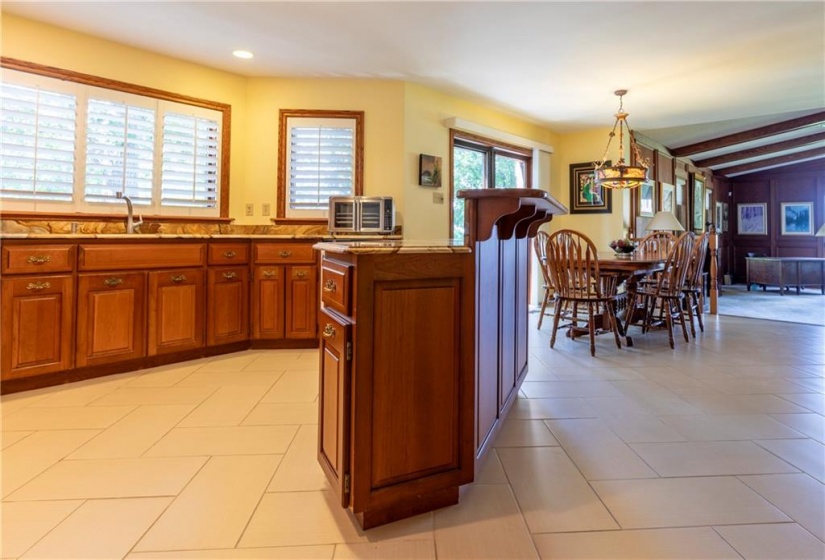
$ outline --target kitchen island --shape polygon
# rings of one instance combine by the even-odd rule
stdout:
[[[318,243],[315,248],[321,251],[320,362],[318,459],[344,506],[351,508],[359,524],[365,529],[459,502],[459,487],[473,480],[478,460],[484,456],[515,398],[527,369],[527,295],[528,245],[541,224],[567,210],[543,191],[523,189],[462,191],[457,196],[466,199],[465,242],[396,242]]]

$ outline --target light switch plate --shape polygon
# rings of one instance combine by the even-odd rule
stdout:
[[[270,203],[262,203],[261,210],[262,216],[268,216],[270,215],[271,207]]]
[[[247,203],[245,206],[245,215],[248,216],[253,216],[254,214],[254,207],[253,203]]]
[[[435,192],[433,194],[433,203],[442,204],[444,203],[444,197],[443,193]]]

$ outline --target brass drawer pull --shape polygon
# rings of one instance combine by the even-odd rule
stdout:
[[[337,289],[337,283],[333,280],[327,280],[324,285],[323,287],[323,291],[326,292],[331,293],[335,293]]]
[[[301,279],[305,279],[307,276],[307,272],[303,270],[299,270],[294,272],[294,278]]]
[[[51,288],[50,282],[32,282],[27,284],[26,289],[32,291],[39,291],[45,289]]]
[[[278,271],[266,269],[268,270],[263,270],[262,275],[266,278],[272,278],[277,277],[277,272]]]
[[[103,284],[109,287],[115,287],[123,283],[123,282],[122,278],[114,277],[110,278],[108,278],[104,280]]]
[[[336,335],[336,330],[333,325],[328,323],[329,324],[326,324],[323,330],[323,336],[326,338],[334,338]]]
[[[232,251],[227,251],[223,253],[224,257],[231,259],[235,257],[236,256],[236,252]]]
[[[187,279],[185,275],[181,274],[182,275],[176,275],[170,276],[171,281],[174,283],[181,283],[185,281]]]
[[[288,258],[288,257],[292,256],[292,251],[280,251],[279,255],[283,258]]]
[[[32,255],[27,258],[26,262],[30,264],[43,264],[51,262],[51,256],[47,255],[41,256],[36,256]]]
[[[224,272],[223,275],[224,278],[228,280],[232,280],[236,279],[237,275],[235,272]]]

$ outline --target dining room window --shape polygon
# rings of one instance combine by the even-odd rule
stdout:
[[[489,188],[531,188],[532,150],[502,143],[491,139],[452,130],[451,135],[452,153],[451,216],[451,238],[461,240],[464,236],[464,200],[454,196],[458,190]]]

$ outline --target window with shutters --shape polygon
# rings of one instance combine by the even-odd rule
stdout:
[[[330,196],[362,195],[363,155],[363,111],[281,110],[279,133],[278,218],[293,221],[310,220],[326,220],[328,213]]]
[[[4,211],[27,211],[57,213],[122,213],[123,201],[117,198],[118,193],[129,195],[138,212],[146,215],[219,217],[228,215],[228,148],[228,131],[223,128],[229,117],[230,106],[71,72],[3,59],[4,70],[0,92],[0,200]]]

